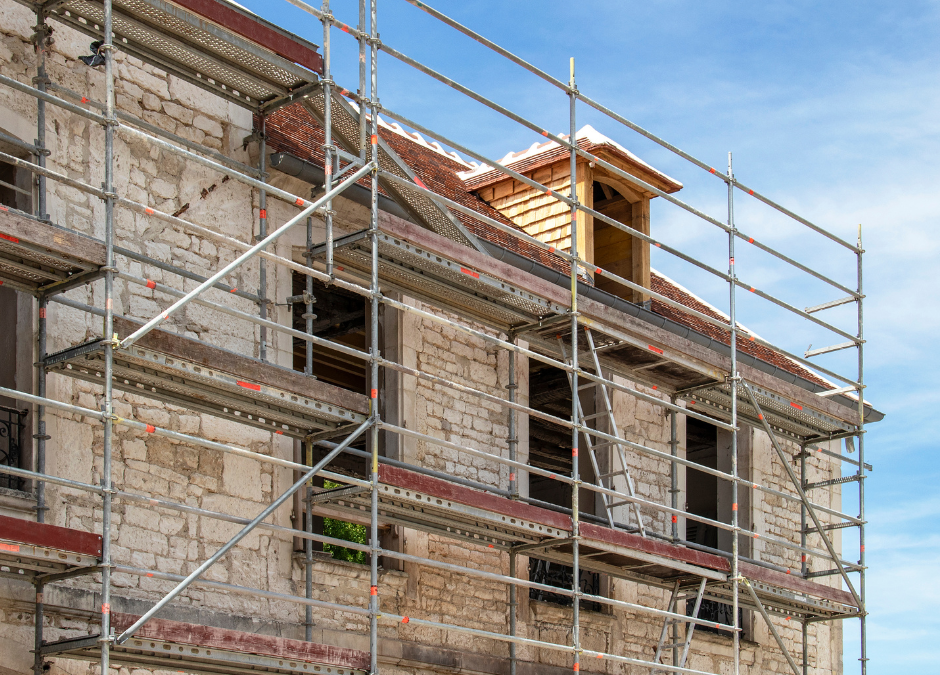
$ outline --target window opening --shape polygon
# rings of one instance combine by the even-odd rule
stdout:
[[[323,517],[323,531],[324,535],[358,544],[364,545],[368,543],[368,530],[366,526],[330,518]],[[349,562],[364,564],[368,563],[368,558],[366,552],[335,545],[324,543],[323,548],[324,552],[329,553],[332,558]],[[326,490],[344,487],[343,485],[324,479],[324,487]]]
[[[718,477],[689,467],[686,472],[686,486],[687,502],[686,509],[689,513],[714,520],[720,520],[720,485]],[[714,469],[724,468],[721,456],[725,449],[719,446],[718,428],[708,423],[692,418],[686,418],[686,447],[687,459],[703,466]],[[689,519],[686,522],[686,540],[718,550],[731,551],[730,537],[724,537],[717,527]],[[728,625],[733,623],[733,606],[724,603],[703,599],[697,617]],[[706,625],[700,625],[695,629],[731,637],[731,633]],[[686,613],[691,616],[695,604],[689,600],[686,604]],[[743,611],[739,611],[739,625],[743,626]]]
[[[313,320],[313,335],[338,342],[362,351],[366,350],[366,306],[364,298],[353,293],[333,287],[328,287],[317,280],[313,280],[313,294],[312,313],[317,316]],[[314,344],[313,349],[313,375],[324,382],[360,393],[366,392],[367,362]],[[293,338],[293,369],[301,372],[305,370],[307,342],[299,338]],[[306,305],[300,300],[293,303],[293,328],[306,333]],[[292,276],[294,298],[302,297],[308,277],[295,271]]]
[[[33,197],[30,172],[0,160],[0,204],[27,213],[31,213]],[[10,152],[9,146],[0,144],[0,149],[10,154],[20,154],[15,152]]]
[[[570,477],[572,470],[571,429],[529,415],[529,465]],[[535,409],[565,419],[570,419],[572,405],[571,388],[566,372],[534,360],[530,360],[529,385],[529,406]],[[573,583],[573,568],[564,564],[529,557],[529,577],[531,581],[571,590]],[[569,509],[571,508],[571,485],[534,474],[529,474],[529,497]],[[580,591],[596,595],[600,594],[601,580],[599,573],[581,570],[579,582]],[[539,589],[530,589],[529,598],[567,606],[571,606],[572,598]],[[582,513],[594,514],[594,492],[583,490],[579,496]],[[582,480],[594,482],[593,472],[586,454],[579,465]],[[586,415],[593,411],[593,397],[582,394],[582,404]],[[591,611],[603,611],[599,603],[584,601],[580,608]]]
[[[0,287],[0,325],[4,326],[0,334],[0,354],[5,355],[0,361],[0,386],[10,389],[19,389],[17,380],[18,348],[20,321],[18,314],[19,294],[13,289]],[[16,409],[16,401],[7,397],[0,396],[0,465],[25,468],[27,454],[25,445],[28,432],[27,423],[27,410]],[[25,487],[25,482],[22,478],[0,473],[0,487],[22,491]],[[25,387],[21,389],[28,392],[31,387]]]

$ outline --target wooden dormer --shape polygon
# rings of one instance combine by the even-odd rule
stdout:
[[[486,167],[461,175],[466,186],[532,236],[561,250],[571,251],[570,207],[554,198]],[[578,157],[576,183],[577,196],[580,203],[645,234],[650,234],[650,200],[656,196],[593,162]],[[650,288],[650,259],[649,244],[611,225],[595,220],[592,216],[578,212],[578,249],[583,259],[590,263],[588,273],[593,279],[593,266],[601,267],[644,287]],[[552,141],[506,156],[500,163],[562,194],[568,194],[570,187],[570,157],[568,152]],[[618,144],[586,125],[577,134],[578,146],[620,169],[667,193],[677,192],[683,185],[644,162]],[[594,281],[598,287],[632,302],[641,303],[649,299],[648,295],[633,291],[602,276]]]

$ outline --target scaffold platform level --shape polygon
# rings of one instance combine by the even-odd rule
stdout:
[[[10,208],[0,206],[0,284],[36,295],[60,292],[79,284],[90,282],[100,276],[100,270],[105,264],[105,247],[102,243],[71,230],[61,228]]]
[[[804,442],[852,431],[852,425],[752,384],[751,387],[765,418],[775,433],[800,442]],[[698,412],[704,412],[726,421],[731,420],[731,394],[729,385],[722,384],[716,386],[697,390],[682,397]],[[759,415],[743,390],[739,390],[737,411],[740,419],[753,426],[758,427],[762,424]]]
[[[507,551],[523,546],[533,556],[568,565],[572,562],[570,516],[502,497],[485,493],[400,468],[382,465],[379,470],[379,523],[405,526],[486,547]],[[716,597],[730,587],[731,563],[723,557],[583,521],[580,526],[580,565],[583,569],[670,589],[677,581],[682,585],[693,585],[706,578]],[[829,617],[855,613],[857,609],[850,593],[773,570],[741,562],[741,574],[755,580],[755,589],[762,600],[789,616]],[[361,519],[369,512],[370,497],[368,489],[351,487],[322,492],[314,496],[314,508],[317,513]]]
[[[102,536],[77,530],[0,515],[0,576],[21,579],[81,570],[87,568],[90,572],[99,565],[102,548]]]
[[[114,0],[112,21],[115,42],[123,51],[226,99],[255,110],[259,104],[287,97],[308,85],[315,84],[322,69],[322,58],[314,45],[264,20],[232,3],[212,0]],[[103,2],[91,0],[70,0],[52,8],[51,17],[98,40],[102,38],[104,19]],[[18,0],[32,8],[44,4]]]
[[[368,415],[368,400],[365,396],[324,383],[299,373],[194,340],[156,329],[128,349],[114,350],[113,385],[116,389],[155,399],[269,431],[297,438],[324,431],[340,432],[343,427],[360,425]],[[50,371],[101,384],[104,372],[104,342],[96,340],[47,356],[44,362]],[[128,335],[142,324],[115,316],[115,331],[120,335]]]
[[[310,674],[315,675],[365,675],[369,668],[369,654],[356,650],[303,641],[153,618],[124,644],[112,643],[111,660],[114,665],[210,675],[245,675],[261,673],[284,675]],[[43,655],[94,661],[100,660],[100,634],[46,643],[42,648]],[[120,633],[140,617],[114,612],[111,625]]]

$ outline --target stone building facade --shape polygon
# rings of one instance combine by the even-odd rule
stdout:
[[[120,426],[115,427],[113,477],[116,489],[250,519],[295,481],[294,470]],[[242,525],[117,497],[112,518],[112,564],[144,572],[113,574],[113,611],[139,615],[176,584],[159,574],[186,575],[236,533]],[[115,145],[115,191],[127,198],[244,242],[259,231],[259,191],[119,130]],[[259,160],[258,124],[249,111],[116,50],[117,110],[251,166]],[[202,237],[126,208],[115,211],[119,269],[127,274],[155,282],[153,286],[117,279],[114,314],[145,322],[176,300],[157,285],[187,290],[195,284],[141,257],[207,276],[241,253],[217,238]],[[381,399],[383,420],[431,437],[508,458],[510,412],[498,403],[398,371],[386,374]],[[384,355],[408,368],[462,383],[496,398],[508,396],[510,355],[491,343],[421,314],[385,308],[380,317]],[[506,634],[509,591],[501,584],[413,562],[383,558],[379,583],[382,611]],[[508,672],[509,646],[503,641],[421,625],[382,623],[379,667],[388,673]],[[168,619],[296,639],[304,638],[304,606],[194,584],[160,615]],[[301,457],[299,445],[288,437],[140,395],[120,391],[115,398],[115,415],[286,460]],[[204,575],[206,580],[303,597],[304,556],[290,532],[257,529]],[[102,481],[102,426],[80,415],[47,409],[46,473],[94,485]],[[103,128],[49,104],[46,114],[47,165],[52,170],[95,187],[102,182]],[[662,628],[662,619],[617,607],[586,607],[581,614],[583,647],[650,661]],[[506,491],[514,470],[503,463],[383,431],[380,451],[389,458]],[[3,577],[0,581],[0,675],[25,674],[33,669],[33,588],[22,581]],[[505,575],[511,571],[505,553],[397,525],[382,528],[383,545],[402,553]],[[260,360],[261,327],[194,303],[165,323],[162,330]],[[93,633],[100,597],[94,576],[63,580],[45,589],[45,638],[49,641]],[[50,354],[101,336],[101,319],[80,306],[102,307],[101,281],[69,290],[46,310]],[[57,25],[46,63],[50,80],[91,102],[104,100],[103,73],[78,59],[89,52],[87,36]],[[0,67],[5,76],[30,85],[36,70],[32,13],[18,3],[0,2]],[[627,440],[670,454],[670,415],[660,406],[616,390],[612,402],[616,425]],[[313,566],[313,599],[362,607],[369,596],[369,567],[317,552]],[[3,386],[35,393],[36,302],[26,294],[2,288],[6,320],[15,320],[15,368]],[[51,222],[100,240],[104,237],[102,200],[49,179],[47,211]],[[519,589],[518,636],[558,643],[570,641],[571,606]],[[742,527],[790,540],[802,528],[798,505],[763,492],[741,490]],[[67,487],[47,485],[45,522],[87,532],[101,531],[101,498]],[[742,478],[770,488],[790,492],[789,480],[764,432],[745,425],[739,435]],[[744,611],[741,673],[785,672],[789,667],[763,621],[753,611]],[[340,647],[368,650],[368,617],[316,607],[312,640]],[[670,461],[627,450],[630,470],[642,500],[670,504]],[[0,130],[29,144],[35,138],[36,102],[30,96],[0,86]],[[835,622],[813,624],[809,631],[810,673],[842,673],[842,626]],[[731,637],[702,630],[693,639],[688,668],[710,672],[731,672]],[[457,159],[389,126],[382,135],[402,156],[412,144],[414,172],[445,170],[457,175]],[[267,264],[268,318],[284,326],[294,325],[295,309],[284,301],[296,293],[296,279],[290,268]],[[618,600],[666,609],[669,590],[598,574],[594,591]],[[93,410],[102,408],[101,384],[49,372],[47,397]],[[548,385],[562,375],[516,355],[516,401],[539,409]],[[742,555],[798,574],[801,554],[758,537],[742,543]],[[713,468],[727,470],[729,435],[719,430],[707,441],[677,415],[678,457],[686,458],[689,437],[713,445]],[[521,645],[516,654],[528,672],[567,673],[570,655]],[[36,518],[33,483],[0,493],[0,514],[29,520]],[[369,209],[349,198],[334,201],[337,234],[356,233],[369,225]],[[290,335],[267,330],[265,360],[296,371],[299,349]],[[517,417],[518,461],[542,465],[529,453],[550,430],[520,413]],[[403,293],[390,294],[404,304],[506,340],[506,335]],[[268,122],[275,150],[301,151],[307,141],[285,119]],[[302,226],[273,244],[272,252],[303,264],[306,245]],[[839,462],[819,452],[806,459],[809,482],[841,477]],[[254,259],[224,281],[229,287],[253,293],[259,288],[260,264]],[[565,496],[520,472],[516,477],[523,498],[538,489],[539,498],[564,507]],[[304,196],[318,185],[271,169],[270,184]],[[206,298],[246,313],[258,313],[255,301],[214,289]],[[801,649],[799,623],[777,616],[774,624],[793,654]],[[97,667],[79,660],[50,658],[50,673],[81,675]],[[730,520],[730,492],[708,487],[715,519]],[[268,198],[267,221],[281,224],[297,213],[296,206]],[[678,466],[678,504],[690,511],[690,482],[705,480]],[[270,522],[283,528],[301,527],[301,504],[276,512]],[[643,509],[647,529],[669,537],[670,514]],[[600,673],[647,672],[620,662],[583,663],[582,670]],[[813,492],[815,503],[840,510],[840,485]],[[611,374],[617,384],[669,401],[658,389]],[[582,509],[605,518],[600,497],[582,489]],[[600,411],[602,391],[596,387],[581,394],[584,408]],[[537,560],[519,556],[516,574],[527,579]],[[554,189],[568,190],[569,176],[551,172]],[[21,463],[30,467],[35,441],[26,440]],[[729,537],[715,533],[711,547],[729,551]],[[313,241],[324,239],[322,215],[313,221]],[[694,528],[680,516],[677,523],[681,539]],[[556,228],[544,228],[563,248],[566,236]],[[632,522],[626,505],[615,509],[619,522]],[[364,346],[354,329],[344,334],[349,344]],[[838,577],[821,577],[814,582],[840,588]],[[382,222],[395,222],[399,215],[383,211]],[[630,270],[644,255],[635,247]],[[788,442],[785,449],[795,457],[800,447]],[[4,153],[21,154],[0,140]],[[809,559],[809,570],[826,562]]]

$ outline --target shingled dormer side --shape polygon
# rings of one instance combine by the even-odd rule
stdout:
[[[468,188],[532,236],[558,249],[571,252],[571,222],[570,207],[545,192],[485,167],[461,175]],[[577,224],[579,252],[597,286],[629,301],[640,303],[648,301],[650,296],[594,274],[594,267],[601,267],[645,288],[650,288],[650,256],[649,243],[579,210]],[[579,203],[646,235],[650,234],[650,201],[656,194],[627,180],[594,161],[578,157],[575,184]],[[505,158],[501,163],[529,178],[562,194],[570,194],[570,157],[568,151],[551,141]],[[666,193],[677,192],[683,185],[645,163],[628,151],[588,126],[578,132],[578,146],[613,166]]]

